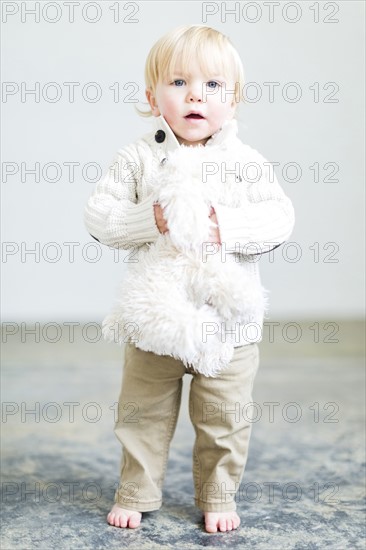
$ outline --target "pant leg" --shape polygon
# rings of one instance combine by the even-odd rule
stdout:
[[[123,448],[120,483],[115,495],[115,502],[122,507],[143,512],[159,509],[162,504],[162,487],[168,456],[169,446],[175,430],[180,406],[183,374],[186,372],[183,363],[169,356],[160,356],[138,349],[133,344],[126,344],[121,393],[119,398],[118,417],[115,427],[115,433]]]
[[[252,424],[250,416],[253,411],[246,405],[252,402],[252,389],[259,362],[259,351],[257,343],[253,343],[235,349],[233,358],[228,367],[217,378],[211,378],[198,374],[193,375],[190,393],[190,415],[196,434],[196,438],[193,453],[193,470],[195,489],[195,503],[201,510],[215,512],[236,510],[235,496],[242,478],[247,460]]]

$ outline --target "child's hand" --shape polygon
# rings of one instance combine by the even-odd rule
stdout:
[[[153,205],[154,209],[155,219],[159,232],[163,234],[169,231],[168,228],[167,223],[165,219],[163,214],[163,210],[159,204],[155,204]]]
[[[215,223],[217,227],[211,227],[210,230],[208,241],[214,243],[221,244],[220,233],[218,225],[218,222],[215,211],[213,207],[211,207],[210,210],[209,218],[211,222]]]
[[[165,220],[163,210],[159,204],[153,204],[154,209],[155,219],[159,232],[163,234],[168,232],[169,230],[167,225],[167,221]],[[208,242],[216,243],[221,244],[220,234],[219,230],[217,216],[212,206],[210,212],[209,218],[211,222],[215,223],[218,227],[211,227],[208,239]]]

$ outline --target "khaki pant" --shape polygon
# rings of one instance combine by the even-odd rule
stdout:
[[[248,455],[248,449],[252,425],[251,416],[252,389],[259,362],[259,351],[256,343],[235,348],[233,359],[228,367],[216,378],[210,378],[186,368],[182,362],[168,356],[160,356],[140,350],[131,344],[126,344],[122,386],[119,401],[119,413],[115,428],[116,435],[123,447],[120,483],[115,495],[115,502],[125,508],[145,512],[159,509],[162,504],[162,487],[168,458],[169,446],[175,430],[181,401],[182,379],[185,373],[192,374],[189,405],[190,416],[196,435],[193,453],[193,471],[195,491],[195,503],[201,510],[215,512],[236,510],[235,494],[242,478]]]

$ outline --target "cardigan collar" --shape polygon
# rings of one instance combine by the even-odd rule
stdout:
[[[177,149],[180,145],[177,139],[169,125],[163,116],[154,117],[153,121],[154,129],[154,137],[155,141],[166,154],[170,151]],[[238,131],[237,120],[232,119],[224,122],[220,129],[208,139],[205,146],[218,146],[231,139],[237,136]]]

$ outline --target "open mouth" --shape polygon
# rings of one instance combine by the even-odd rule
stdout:
[[[192,113],[188,114],[185,118],[190,119],[203,119],[205,118],[201,115],[197,113]]]

